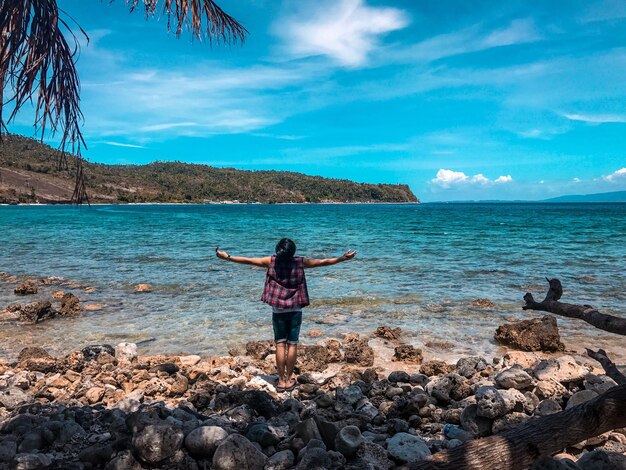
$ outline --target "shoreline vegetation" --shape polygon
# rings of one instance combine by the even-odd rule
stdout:
[[[420,203],[407,184],[373,184],[313,176],[283,171],[251,171],[228,168],[217,168],[206,165],[177,162],[155,162],[144,165],[105,165],[85,161],[83,165],[86,185],[90,202],[116,204],[139,203],[265,203],[269,204],[286,203]],[[29,203],[70,204],[75,182],[74,162],[60,157],[58,151],[36,140],[16,135],[6,135],[0,146],[0,203],[11,204]]]
[[[507,348],[495,357],[467,356],[449,364],[414,347],[401,329],[382,324],[367,334],[350,333],[336,339],[311,334],[299,348],[298,387],[292,392],[277,392],[273,341],[256,338],[219,356],[187,354],[141,354],[141,343],[98,344],[81,347],[55,357],[40,347],[24,347],[16,358],[0,358],[0,467],[71,469],[252,469],[261,470],[326,468],[333,469],[509,468],[522,462],[537,462],[533,469],[568,469],[623,468],[626,458],[626,414],[616,416],[621,425],[605,429],[588,421],[580,430],[573,424],[559,430],[557,439],[543,439],[537,454],[503,454],[502,460],[461,467],[437,463],[463,455],[463,450],[498,443],[526,427],[549,427],[552,419],[576,419],[575,411],[596,415],[611,406],[614,394],[621,389],[596,360],[576,350],[566,350],[560,340],[556,317],[548,316],[494,326],[495,338]],[[55,291],[49,301],[27,302],[40,286],[85,287],[56,277],[22,281],[4,272],[2,278],[24,302],[6,307],[2,318],[45,326],[47,321],[68,321],[90,309],[73,294]],[[150,285],[138,284],[136,292],[150,293]],[[489,299],[478,299],[476,305],[490,308]]]

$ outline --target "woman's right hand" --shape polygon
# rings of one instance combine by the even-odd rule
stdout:
[[[349,260],[353,258],[357,253],[357,252],[353,250],[349,250],[345,252],[342,257],[345,260]]]
[[[228,253],[219,249],[217,246],[215,252],[217,257],[223,259],[228,259],[229,257]]]

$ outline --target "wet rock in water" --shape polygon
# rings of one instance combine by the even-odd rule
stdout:
[[[363,438],[359,429],[357,426],[350,425],[342,428],[337,434],[335,438],[334,445],[335,449],[347,458],[354,456],[363,442]]]
[[[247,342],[245,346],[246,354],[247,355],[259,360],[263,360],[269,355],[275,353],[275,347],[274,342],[267,340],[261,340],[259,341],[253,341]]]
[[[478,388],[475,395],[477,408],[477,416],[480,416],[492,419],[504,415],[507,411],[505,401],[496,388],[492,386],[483,386]]]
[[[52,307],[51,303],[48,301],[39,301],[25,305],[18,305],[16,311],[19,315],[20,322],[21,321],[34,324],[55,317],[57,313]]]
[[[393,361],[412,363],[416,364],[420,364],[423,359],[422,350],[411,345],[407,344],[401,344],[394,349],[394,354],[392,358]]]
[[[377,327],[374,333],[375,336],[383,338],[389,340],[396,340],[400,337],[401,333],[401,328],[392,328],[388,326],[384,325]]]
[[[423,362],[420,368],[420,372],[430,377],[433,376],[445,374],[452,372],[455,367],[443,361],[437,360]]]
[[[592,390],[582,390],[575,393],[570,397],[568,401],[565,409],[569,409],[592,399],[598,396],[598,393]]]
[[[495,308],[496,304],[490,300],[485,298],[477,298],[479,299],[474,299],[470,304],[470,306],[474,308],[485,309],[491,309]]]
[[[416,462],[425,458],[432,454],[423,439],[408,433],[397,433],[388,441],[387,449],[389,456],[398,461],[404,463]]]
[[[129,363],[136,359],[137,359],[137,348],[136,344],[132,343],[123,342],[116,345],[115,350],[115,357],[119,363]]]
[[[217,448],[222,441],[228,437],[228,432],[222,428],[217,426],[202,426],[195,429],[188,434],[184,442],[185,447],[192,456],[200,458],[212,458]]]
[[[77,296],[71,293],[65,293],[61,300],[61,307],[58,313],[62,316],[74,316],[78,315],[82,311],[82,307],[80,306],[80,302]]]
[[[572,356],[562,356],[557,358],[544,360],[535,366],[534,371],[535,377],[539,380],[555,380],[562,383],[566,383],[578,381],[582,381],[589,372],[587,368],[578,364]]]
[[[56,291],[52,293],[52,298],[56,300],[58,300],[62,299],[65,294],[65,292],[63,291]]]
[[[247,439],[243,436],[239,434],[231,434],[218,445],[212,460],[212,468],[215,470],[238,470],[242,469],[257,470],[263,470],[268,458]]]
[[[35,347],[28,347],[21,350],[18,356],[18,367],[26,370],[47,373],[57,370],[59,364],[57,359],[49,355],[43,348]]]
[[[311,346],[299,346],[298,353],[297,363],[302,371],[315,371],[319,372],[324,370],[328,367],[329,359],[328,352],[325,347],[317,345]]]
[[[505,389],[512,388],[519,390],[524,390],[530,388],[533,383],[533,378],[517,364],[509,368],[501,370],[495,377],[495,381],[498,386]]]
[[[546,315],[540,319],[525,320],[508,324],[501,325],[496,331],[495,340],[506,345],[525,351],[541,351],[550,352],[563,351],[565,347],[560,338],[556,318],[550,315]]]
[[[344,340],[344,358],[346,363],[354,363],[364,367],[369,367],[373,365],[374,361],[374,351],[369,345],[367,338],[362,338],[357,334],[348,334]]]
[[[84,306],[84,309],[87,311],[98,311],[103,309],[105,305],[101,304],[89,303]]]
[[[9,411],[13,410],[24,404],[28,403],[32,400],[32,396],[28,393],[19,388],[15,387],[10,387],[0,391],[0,405],[7,409]]]
[[[38,287],[36,282],[32,280],[27,280],[20,284],[14,288],[14,293],[17,295],[32,295],[38,293]]]
[[[181,448],[184,438],[183,430],[171,424],[154,424],[145,427],[133,436],[131,444],[134,454],[138,456],[143,462],[150,464],[156,464],[172,456]]]
[[[287,470],[293,467],[295,463],[295,456],[291,450],[287,449],[276,453],[269,458],[263,470]]]
[[[151,285],[147,284],[138,284],[134,286],[134,291],[138,293],[147,293],[152,292],[152,288]]]
[[[101,345],[90,345],[86,347],[81,350],[83,357],[85,361],[90,361],[95,360],[102,354],[108,354],[115,357],[115,349],[111,345],[105,344]]]

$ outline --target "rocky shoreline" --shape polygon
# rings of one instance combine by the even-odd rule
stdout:
[[[238,469],[403,469],[435,453],[461,445],[464,440],[498,434],[528,420],[556,413],[591,399],[616,385],[593,359],[573,354],[555,353],[513,351],[497,358],[464,357],[455,364],[423,359],[422,351],[402,342],[402,331],[381,325],[370,337],[350,333],[341,340],[323,338],[314,345],[301,346],[297,367],[299,385],[294,392],[277,393],[272,341],[253,341],[223,357],[202,357],[194,355],[138,355],[134,343],[90,346],[61,357],[53,357],[41,348],[24,348],[15,362],[0,359],[0,468],[15,469]],[[545,459],[534,468],[569,469],[626,468],[626,429],[617,429],[564,449],[562,454]],[[387,348],[373,350],[369,342],[383,342]]]

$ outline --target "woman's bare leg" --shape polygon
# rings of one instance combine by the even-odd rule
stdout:
[[[276,343],[276,363],[278,371],[279,380],[278,385],[280,387],[284,387],[286,381],[285,372],[287,360],[287,347],[286,343],[282,342],[280,343]]]
[[[291,386],[291,379],[297,358],[297,344],[288,344],[287,347],[286,370],[284,381],[286,386]]]

